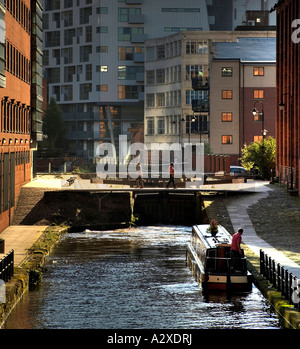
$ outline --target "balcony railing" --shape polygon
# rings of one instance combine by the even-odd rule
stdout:
[[[209,112],[209,104],[207,100],[192,100],[192,110],[195,112]]]
[[[192,80],[192,89],[195,90],[208,90],[209,88],[209,83],[207,78],[199,77],[193,77]]]

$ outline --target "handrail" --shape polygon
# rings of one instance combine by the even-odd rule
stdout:
[[[10,252],[3,257],[0,261],[0,279],[4,281],[4,282],[8,282],[14,274],[14,250],[11,250]]]
[[[287,270],[273,259],[266,254],[263,250],[260,250],[260,273],[269,280],[272,285],[279,291],[281,291],[281,293],[289,302],[291,304],[300,311],[300,279],[299,279]]]
[[[233,257],[208,257],[210,256],[206,257],[206,259],[210,259],[225,260],[230,260],[234,259],[241,260],[246,260],[246,257],[235,258]]]

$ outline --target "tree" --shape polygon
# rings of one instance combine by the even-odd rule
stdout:
[[[272,137],[268,137],[257,142],[253,142],[248,145],[245,144],[242,152],[241,165],[247,169],[247,170],[256,169],[258,170],[258,174],[264,179],[270,178],[272,170],[275,168],[276,158],[276,140]]]
[[[62,117],[62,112],[54,97],[51,97],[50,102],[47,107],[43,121],[43,132],[47,137],[47,145],[49,149],[53,149],[61,147],[65,138],[66,131],[64,121]]]

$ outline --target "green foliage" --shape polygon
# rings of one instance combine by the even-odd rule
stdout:
[[[271,171],[275,168],[276,156],[276,140],[272,137],[268,137],[257,142],[253,142],[248,145],[245,144],[242,152],[241,165],[247,169],[247,170],[256,169],[258,170],[258,174],[264,179],[267,179],[271,177]]]
[[[43,121],[43,131],[44,135],[47,135],[47,139],[44,141],[47,145],[48,149],[53,149],[63,147],[63,143],[65,138],[66,131],[64,121],[62,117],[62,112],[54,97],[51,97],[50,102],[47,107]]]

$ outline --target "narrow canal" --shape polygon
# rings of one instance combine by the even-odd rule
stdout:
[[[229,298],[220,295],[207,298],[203,296],[198,285],[194,280],[186,263],[186,245],[190,238],[191,228],[187,227],[161,226],[149,226],[122,230],[101,232],[85,232],[73,234],[66,234],[61,242],[47,259],[46,268],[41,287],[37,290],[28,292],[16,307],[9,317],[4,328],[10,329],[179,329],[281,329],[279,319],[256,287],[251,293],[233,296]]]

